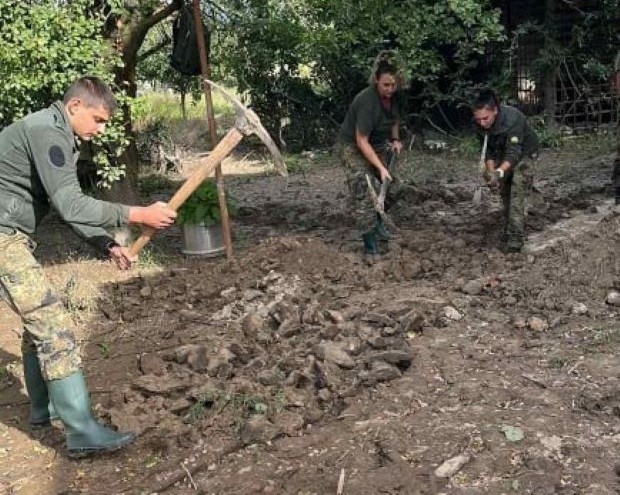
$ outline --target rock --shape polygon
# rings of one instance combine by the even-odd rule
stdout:
[[[243,444],[248,445],[258,443],[265,443],[269,442],[278,436],[282,434],[282,432],[280,428],[266,419],[264,415],[260,414],[255,414],[248,419],[239,430],[239,437]]]
[[[226,289],[225,289],[220,292],[220,296],[224,298],[230,298],[235,295],[235,294],[237,291],[236,287],[230,287]]]
[[[425,322],[425,317],[418,312],[414,310],[408,313],[401,319],[400,324],[400,330],[405,334],[412,332],[421,333],[423,329]]]
[[[140,290],[140,294],[143,298],[147,298],[151,296],[152,294],[152,290],[150,286],[146,285]]]
[[[535,316],[531,316],[527,321],[527,326],[533,331],[540,332],[544,331],[548,328],[548,324],[547,321],[541,318]]]
[[[466,463],[470,461],[470,454],[460,454],[448,460],[447,460],[436,469],[434,473],[436,477],[443,478],[450,478],[459,471]]]
[[[370,323],[371,325],[378,326],[391,326],[395,324],[394,320],[390,316],[380,313],[374,312],[370,312],[361,317],[361,319],[366,322]]]
[[[145,375],[137,378],[132,382],[132,386],[137,389],[151,394],[168,395],[176,391],[184,390],[189,387],[188,382],[179,377],[177,377],[170,375],[161,376],[151,375]]]
[[[386,351],[374,353],[367,357],[367,362],[371,363],[374,361],[381,361],[398,366],[399,369],[403,370],[409,368],[412,362],[412,356],[410,352],[395,350]]]
[[[297,334],[301,331],[301,326],[299,320],[300,319],[292,318],[284,321],[279,327],[277,331],[278,335],[282,338],[288,338],[293,336]]]
[[[450,306],[445,306],[442,310],[442,316],[444,316],[448,319],[454,321],[458,321],[462,319],[462,315],[454,307]]]
[[[266,327],[266,323],[263,316],[257,312],[252,312],[247,314],[243,320],[242,324],[242,328],[243,332],[246,337],[255,338],[258,333],[264,331]]]
[[[577,315],[586,315],[588,312],[588,308],[585,304],[581,303],[576,303],[572,305],[571,309],[571,313]]]
[[[376,360],[372,362],[371,370],[360,373],[360,380],[367,383],[371,386],[380,382],[390,381],[401,376],[400,370],[395,366],[383,361]]]
[[[613,306],[620,306],[620,292],[612,291],[607,295],[606,299],[606,303]]]
[[[266,370],[262,370],[257,377],[257,381],[261,384],[265,386],[270,386],[275,385],[281,381],[283,377],[283,373],[275,366],[274,368]]]
[[[166,408],[170,411],[175,414],[179,414],[184,412],[188,410],[192,406],[192,402],[183,397],[175,400],[170,403]],[[127,431],[134,431],[132,430],[124,430]]]
[[[278,425],[282,432],[288,436],[299,436],[305,425],[304,417],[300,414],[289,411],[282,411],[284,412],[277,413],[274,418],[274,423]]]
[[[242,299],[249,302],[262,297],[264,294],[262,291],[253,289],[248,289],[243,292]]]
[[[344,322],[344,318],[342,314],[340,312],[333,310],[326,310],[326,314],[329,319],[331,322],[336,324]]]
[[[319,344],[317,354],[324,360],[335,364],[342,368],[349,369],[355,367],[355,362],[351,356],[346,351],[336,344],[329,342],[327,343]]]
[[[525,318],[518,316],[516,317],[515,317],[512,323],[514,327],[521,329],[526,327],[527,326],[527,322]]]
[[[595,483],[588,486],[583,493],[583,495],[614,495],[618,493],[617,491],[609,488],[603,485]]]
[[[156,420],[153,416],[144,414],[136,415],[129,411],[125,407],[120,409],[112,409],[109,411],[110,421],[119,431],[128,431],[138,436],[142,434],[147,430],[156,424]]]
[[[461,291],[466,294],[471,295],[479,295],[483,290],[484,284],[479,280],[472,280],[467,282],[461,287]]]
[[[164,360],[158,355],[153,353],[148,353],[140,355],[139,362],[139,368],[141,372],[145,375],[153,374],[154,375],[163,375],[166,371],[166,364]]]
[[[188,364],[190,368],[197,372],[201,372],[207,369],[208,365],[207,350],[205,346],[196,344],[188,344],[175,349],[175,361],[181,364]]]

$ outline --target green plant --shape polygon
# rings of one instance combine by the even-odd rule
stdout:
[[[205,180],[192,194],[182,206],[178,209],[177,223],[181,225],[187,224],[211,226],[218,223],[221,218],[220,212],[218,191],[215,182],[211,180]],[[235,209],[235,205],[230,195],[227,195],[226,200],[228,211],[230,215],[234,214]]]

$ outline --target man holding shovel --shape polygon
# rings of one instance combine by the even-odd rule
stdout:
[[[400,79],[399,71],[392,60],[390,52],[383,52],[378,56],[373,68],[368,87],[357,95],[350,106],[341,128],[338,141],[340,157],[345,171],[350,197],[350,204],[358,228],[362,233],[364,252],[368,255],[378,255],[378,241],[388,241],[390,237],[385,221],[385,213],[396,203],[400,190],[400,180],[396,174],[397,156],[402,151],[402,144],[399,138],[399,130],[401,110],[395,95]],[[375,181],[381,185],[379,195],[373,190]]]
[[[483,91],[475,99],[471,108],[481,141],[486,145],[486,152],[482,158],[485,165],[483,176],[490,189],[500,192],[503,206],[504,226],[501,249],[505,252],[520,252],[526,239],[525,228],[526,202],[533,185],[533,166],[538,154],[538,138],[528,123],[526,117],[516,108],[500,104],[495,94],[491,91]]]
[[[74,325],[60,298],[46,278],[42,268],[33,255],[35,244],[29,237],[51,207],[80,235],[116,262],[119,268],[128,269],[131,263],[129,250],[116,244],[103,229],[137,223],[161,230],[173,224],[176,213],[160,202],[146,207],[132,207],[97,200],[83,194],[79,186],[76,168],[80,140],[88,140],[101,133],[116,107],[116,101],[110,89],[98,78],[85,77],[73,82],[62,100],[5,128],[0,134],[0,294],[21,318],[24,328],[22,347],[25,383],[30,400],[30,424],[34,427],[48,426],[51,418],[58,417],[64,425],[69,455],[76,456],[113,451],[130,443],[135,437],[129,433],[119,433],[101,425],[92,415],[87,388],[80,367],[81,362],[74,333]]]

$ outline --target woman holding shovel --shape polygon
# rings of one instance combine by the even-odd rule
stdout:
[[[393,52],[381,52],[375,61],[369,81],[369,86],[356,95],[341,126],[338,140],[340,157],[345,171],[347,184],[350,195],[350,205],[358,228],[362,234],[364,252],[368,255],[378,254],[378,241],[386,241],[391,238],[384,221],[385,213],[396,203],[401,183],[396,174],[397,157],[402,149],[399,133],[401,109],[395,95],[401,79],[399,71],[393,60]],[[378,193],[368,189],[377,183],[381,186]]]
[[[503,252],[520,252],[526,239],[525,231],[526,201],[533,184],[533,164],[538,154],[538,139],[523,113],[511,106],[501,105],[495,93],[489,90],[480,93],[473,102],[471,108],[478,133],[482,142],[486,144],[486,152],[483,157],[484,165],[483,177],[492,190],[499,191],[503,204],[504,228],[501,247]]]

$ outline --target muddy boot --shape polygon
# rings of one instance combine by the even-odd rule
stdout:
[[[32,352],[26,352],[22,354],[24,373],[24,379],[26,387],[30,400],[30,416],[29,423],[32,428],[40,428],[50,426],[52,419],[59,419],[49,398],[47,385],[42,375],[38,358],[36,353]]]
[[[98,423],[92,415],[88,393],[82,373],[78,372],[62,379],[48,381],[49,394],[59,416],[64,425],[67,442],[67,448],[70,457],[81,457],[92,454],[111,452],[119,449],[134,441],[135,437],[132,433],[118,433]]]
[[[378,241],[388,241],[392,239],[392,235],[387,228],[384,221],[378,213],[376,219],[375,230],[376,236]]]
[[[363,240],[364,252],[367,255],[377,255],[379,251],[378,250],[378,244],[377,235],[374,229],[362,235]]]

